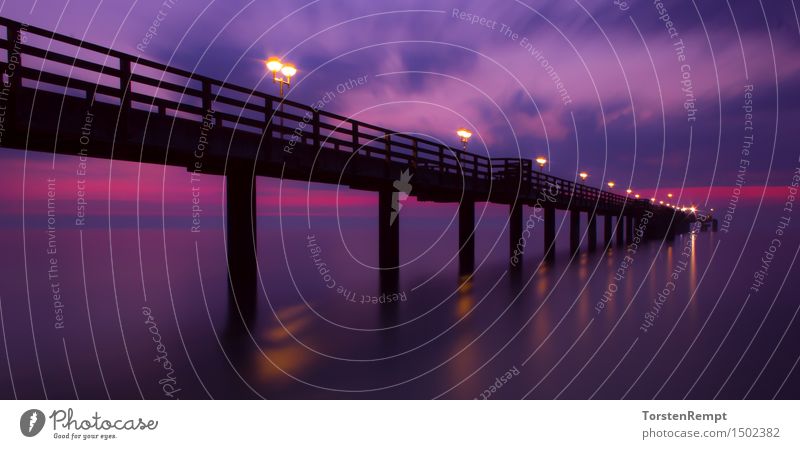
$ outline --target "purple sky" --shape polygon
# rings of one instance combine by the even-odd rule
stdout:
[[[260,60],[277,53],[296,63],[300,69],[289,98],[311,104],[350,79],[366,76],[366,84],[338,93],[325,109],[401,131],[425,133],[456,146],[455,128],[466,125],[476,132],[469,150],[494,156],[549,154],[552,174],[572,179],[579,169],[591,172],[593,185],[612,179],[636,189],[729,186],[735,183],[744,133],[744,85],[753,84],[754,144],[746,185],[786,185],[797,162],[796,127],[800,97],[800,25],[791,1],[752,2],[666,2],[665,6],[677,36],[670,38],[662,12],[652,1],[627,1],[624,10],[611,0],[544,2],[429,1],[382,2],[365,0],[302,2],[179,1],[167,9],[162,1],[70,1],[3,2],[1,15],[135,54],[149,24],[163,11],[157,35],[145,49],[143,57],[274,93]],[[687,120],[681,81],[689,79],[697,113],[693,123]],[[454,9],[487,19],[485,27],[454,17]],[[685,61],[679,61],[677,48],[682,41]],[[526,40],[538,51],[533,55],[524,45]],[[517,37],[504,35],[504,24]],[[563,83],[560,93],[553,74]]]

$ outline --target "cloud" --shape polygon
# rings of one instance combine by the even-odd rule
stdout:
[[[170,11],[144,56],[186,68],[261,90],[274,89],[259,61],[270,54],[280,54],[297,63],[300,71],[289,97],[309,105],[347,79],[368,75],[369,83],[338,96],[326,109],[399,131],[423,133],[449,144],[456,144],[453,129],[469,124],[477,133],[472,149],[495,156],[530,155],[534,148],[552,148],[563,156],[553,158],[553,169],[567,178],[574,165],[566,162],[575,138],[571,116],[576,118],[581,139],[594,149],[583,157],[591,165],[599,165],[610,150],[597,148],[607,137],[637,130],[639,142],[660,143],[636,148],[639,160],[660,160],[661,147],[675,153],[689,147],[682,74],[689,73],[701,125],[694,128],[695,141],[715,145],[720,126],[726,129],[735,118],[721,112],[729,102],[738,102],[744,83],[755,84],[760,95],[765,130],[778,118],[772,107],[776,76],[773,57],[777,60],[778,82],[799,84],[800,58],[796,58],[796,37],[789,21],[779,26],[793,12],[786,5],[766,4],[767,24],[758,5],[736,5],[732,11],[710,5],[674,4],[669,7],[685,49],[686,61],[678,61],[676,41],[670,39],[655,9],[647,2],[637,2],[624,14],[609,1],[558,2],[543,6],[517,2],[494,4],[478,1],[405,1],[399,5],[363,0],[343,2],[323,1],[300,4],[236,0],[209,4],[181,1]],[[105,45],[132,52],[163,2],[139,1],[123,25],[124,8],[102,6],[90,26],[86,12],[94,10],[95,2],[72,1],[63,12],[64,20],[57,22],[65,4],[55,0],[40,0],[31,16],[28,4],[5,4],[2,14]],[[453,18],[453,8],[498,22],[495,29]],[[615,164],[631,160],[634,147],[628,142],[614,150]],[[798,110],[798,98],[788,97],[780,112]],[[780,138],[778,152],[787,153],[786,138]],[[674,182],[683,170],[672,170],[666,175]],[[646,165],[644,170],[659,170],[658,166]],[[717,148],[698,148],[709,154]],[[775,25],[766,35],[766,24]]]

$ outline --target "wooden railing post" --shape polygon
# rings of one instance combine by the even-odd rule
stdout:
[[[384,158],[385,156],[384,173],[387,178],[391,176],[391,135],[387,133],[384,136],[384,149],[385,153]]]
[[[443,179],[443,171],[445,170],[444,161],[444,147],[441,145],[438,146],[439,172],[439,181],[440,185]]]
[[[412,167],[416,170],[417,166],[418,154],[418,142],[416,138],[413,138],[412,143],[412,157],[413,155],[412,163]]]
[[[532,165],[530,160],[524,160],[523,163],[525,172],[526,186],[526,191],[529,195],[531,191],[532,175]]]
[[[17,52],[18,60],[15,62],[12,61],[12,55],[15,54],[15,47],[22,42],[21,30],[18,23],[12,22],[7,25],[7,40],[6,44],[7,56],[6,72],[9,77],[9,93],[7,101],[7,106],[11,120],[11,126],[14,126],[15,118],[22,86],[22,60],[20,52]],[[16,64],[12,71],[11,64]]]
[[[387,164],[388,165],[391,161],[391,135],[389,134],[385,134],[384,136],[385,150],[385,160]]]
[[[320,119],[320,115],[318,110],[314,109],[312,113],[313,142],[314,150],[318,152],[321,148],[321,136]]]
[[[359,149],[359,127],[357,123],[356,122],[352,122],[352,144],[353,150],[352,148],[353,153],[358,153]]]
[[[120,103],[119,126],[121,137],[129,137],[129,126],[130,114],[132,107],[132,101],[131,96],[132,92],[131,83],[132,73],[131,60],[126,56],[119,58],[119,69],[120,73],[119,77],[120,87]]]
[[[272,137],[272,125],[274,114],[274,110],[272,106],[272,99],[268,96],[264,96],[265,105],[264,114],[264,132],[267,138],[271,141]]]
[[[206,79],[202,79],[202,107],[204,112],[204,116],[209,113],[213,111],[214,113],[214,128],[221,126],[221,120],[218,114],[213,109],[213,102],[211,86],[211,82]]]
[[[264,118],[263,139],[266,152],[269,156],[270,159],[273,158],[273,126],[272,126],[274,111],[271,97],[265,94],[262,98],[264,99]],[[286,153],[282,152],[284,156],[284,158]]]
[[[204,79],[202,82],[202,108],[206,114],[211,108],[211,86],[209,81]]]

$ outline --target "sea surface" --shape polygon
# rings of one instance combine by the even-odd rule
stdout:
[[[399,215],[402,265],[398,285],[387,292],[377,269],[377,201],[374,194],[278,180],[258,180],[258,295],[254,298],[234,297],[229,291],[225,247],[222,178],[208,175],[193,183],[186,170],[95,160],[84,161],[89,174],[79,175],[80,159],[33,154],[22,157],[5,150],[0,156],[6,165],[0,223],[0,337],[0,398],[48,399],[240,399],[351,398],[618,399],[739,399],[800,398],[800,322],[800,271],[797,267],[800,220],[773,198],[740,201],[726,232],[706,230],[677,236],[674,241],[646,241],[635,247],[603,246],[603,222],[598,223],[600,249],[586,252],[585,214],[582,218],[582,251],[573,257],[568,252],[569,219],[559,212],[555,263],[544,264],[542,226],[533,218],[520,269],[509,267],[508,207],[481,203],[476,206],[476,268],[470,277],[458,274],[457,206],[405,201]],[[525,208],[526,222],[534,210]]]

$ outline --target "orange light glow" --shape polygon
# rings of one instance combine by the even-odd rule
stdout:
[[[266,66],[268,70],[274,73],[275,73],[279,71],[283,68],[283,64],[278,57],[270,57],[266,62]]]
[[[281,69],[281,73],[288,78],[290,78],[296,74],[297,70],[295,66],[291,64],[285,64]]]

